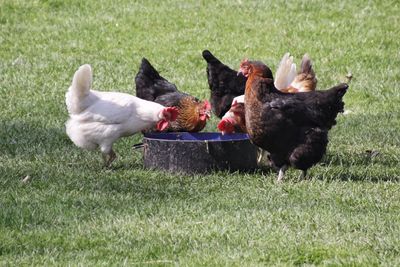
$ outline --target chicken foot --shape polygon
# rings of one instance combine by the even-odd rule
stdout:
[[[282,182],[284,177],[284,175],[287,169],[288,169],[288,165],[283,165],[279,170],[278,177],[277,181],[280,182]],[[305,180],[307,175],[307,170],[302,170],[300,176],[299,175],[299,180]]]
[[[110,167],[111,164],[116,158],[117,157],[114,151],[111,148],[110,152],[106,153],[102,153],[102,155],[104,162],[104,167],[106,168]]]
[[[302,171],[299,177],[300,180],[305,180],[306,179],[307,171],[308,170],[302,170]]]
[[[285,171],[289,168],[288,167],[287,165],[283,165],[279,170],[278,177],[277,181],[280,182],[284,181],[283,180]]]

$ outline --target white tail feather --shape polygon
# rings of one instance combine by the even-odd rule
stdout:
[[[75,73],[73,79],[72,84],[69,88],[68,92],[66,94],[66,103],[69,114],[77,114],[86,108],[84,99],[89,95],[91,87],[92,81],[92,71],[90,65],[86,64],[80,67]]]
[[[274,83],[276,88],[280,90],[287,88],[292,82],[297,74],[296,70],[296,66],[293,62],[293,57],[292,55],[291,57],[289,53],[286,53],[283,57],[280,63],[275,75],[275,79]]]

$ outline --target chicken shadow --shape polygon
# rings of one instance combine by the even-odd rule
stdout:
[[[59,128],[51,128],[43,126],[40,122],[36,121],[27,122],[15,121],[0,121],[0,146],[1,144],[0,155],[15,157],[21,156],[32,157],[38,154],[45,153],[51,153],[55,148],[62,149],[70,146],[70,142],[65,133],[63,126]]]
[[[31,168],[33,173],[41,171],[36,170],[38,164],[51,165],[51,161],[55,161],[60,165],[64,164],[66,168],[70,168],[95,171],[103,168],[100,151],[87,151],[76,147],[70,140],[67,135],[63,124],[58,127],[48,127],[38,121],[23,122],[21,121],[0,121],[0,122],[0,158],[30,162],[36,166]],[[129,160],[129,164],[125,161],[121,162],[117,160],[108,170],[110,172],[119,170],[125,168],[138,168],[142,166],[139,157],[136,153],[129,151],[131,146],[127,149],[127,144],[120,142],[117,146],[117,151],[122,150],[125,157],[133,157],[134,160]],[[24,168],[20,169],[13,167],[11,163],[10,166],[4,166],[5,175],[12,177],[18,177],[30,171],[28,166]],[[96,163],[92,164],[87,163],[93,158]],[[125,142],[135,142],[133,139]],[[42,162],[41,157],[46,159]],[[42,166],[46,169],[49,166]]]
[[[35,161],[39,156],[53,157],[55,161],[59,160],[65,163],[68,167],[76,169],[96,172],[102,168],[101,154],[96,151],[85,151],[78,148],[71,142],[65,132],[64,125],[60,125],[60,127],[48,127],[38,121],[23,122],[19,121],[3,121],[0,122],[0,158],[21,158],[22,160]],[[339,154],[328,152],[323,159],[318,165],[329,168],[329,166],[340,167],[340,171],[328,171],[327,174],[321,174],[315,171],[311,171],[310,178],[323,180],[362,181],[376,182],[385,181],[400,181],[400,173],[395,171],[389,172],[374,172],[369,174],[365,171],[354,171],[350,167],[362,169],[375,164],[381,166],[381,168],[395,168],[395,164],[392,158],[383,152],[373,150],[369,151],[360,151],[355,154],[346,153],[342,152]],[[126,141],[116,143],[116,149],[124,159],[115,161],[109,170],[105,170],[110,173],[124,171],[141,170],[146,171],[143,166],[142,157],[142,152],[139,150],[132,151],[130,143],[136,143],[141,140],[141,136],[135,134],[136,138],[124,138]],[[238,171],[239,174],[260,174],[264,176],[273,177],[276,171],[268,166],[246,171]],[[25,171],[9,166],[4,168],[7,176],[18,177],[25,175]],[[89,164],[85,162],[71,163],[76,159],[81,157],[90,158],[94,158],[94,164]],[[198,174],[186,175],[181,177],[192,177]],[[226,174],[223,172],[211,172],[216,173]],[[182,174],[169,174],[179,176]],[[45,162],[42,164],[51,164]]]

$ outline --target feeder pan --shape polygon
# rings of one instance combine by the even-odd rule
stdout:
[[[239,133],[222,135],[221,133],[206,133],[208,132],[198,133],[179,132],[175,133],[146,133],[143,139],[144,149],[144,164],[145,168],[166,170],[171,172],[192,173],[205,173],[217,170],[242,171],[250,171],[257,168],[257,148],[250,141],[247,134],[243,134]]]

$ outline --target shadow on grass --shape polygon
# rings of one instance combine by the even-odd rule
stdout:
[[[131,149],[130,141],[124,141],[116,145],[116,151],[120,156],[112,165],[110,169],[103,169],[101,156],[98,151],[86,151],[75,147],[65,133],[63,124],[58,128],[45,127],[38,121],[25,122],[15,121],[3,121],[0,125],[0,156],[22,159],[26,164],[22,168],[18,165],[14,166],[3,166],[3,172],[13,180],[17,177],[21,178],[28,174],[38,177],[48,178],[51,174],[54,178],[66,176],[66,172],[73,172],[79,176],[84,175],[90,179],[95,179],[99,177],[122,177],[126,178],[131,176],[146,177],[158,175],[154,183],[158,183],[157,179],[168,178],[184,177],[189,183],[197,181],[192,177],[213,176],[229,177],[231,173],[218,171],[207,174],[195,174],[191,175],[148,170],[143,168],[141,151]],[[382,181],[399,181],[400,171],[397,166],[395,156],[387,155],[383,152],[378,153],[362,151],[354,155],[349,152],[343,152],[337,153],[329,152],[317,166],[327,167],[322,172],[311,169],[311,178],[326,180],[361,181],[377,182]],[[271,177],[275,177],[276,171],[267,167],[250,171],[234,172],[239,175],[259,175]],[[130,189],[124,186],[119,189],[117,185],[113,185],[111,190],[120,190],[128,192]],[[107,189],[106,183],[112,183],[110,179],[106,178],[102,186]],[[121,178],[116,180],[121,182]],[[135,178],[129,178],[128,181]]]
[[[50,153],[55,149],[61,149],[64,147],[70,146],[70,142],[66,134],[65,135],[64,125],[60,126],[60,128],[51,128],[45,127],[38,121],[25,122],[15,121],[2,121],[0,124],[0,143],[1,147],[0,154],[4,154],[13,157],[22,155],[27,157],[36,155],[42,153]]]
[[[123,156],[124,160],[117,159],[112,165],[110,169],[103,168],[103,163],[101,155],[98,150],[94,151],[87,151],[76,147],[69,139],[65,132],[64,125],[62,125],[58,128],[44,126],[41,122],[37,121],[24,122],[18,121],[0,121],[0,159],[8,163],[0,164],[0,168],[4,176],[3,183],[12,182],[16,179],[21,179],[27,175],[41,179],[48,179],[49,175],[55,179],[59,176],[65,176],[66,172],[83,173],[90,176],[94,176],[98,173],[106,170],[111,173],[115,173],[123,169],[133,169],[142,167],[140,160],[141,156],[137,153],[126,151],[127,144],[119,144],[119,149],[123,150]],[[128,163],[125,158],[129,158]]]

